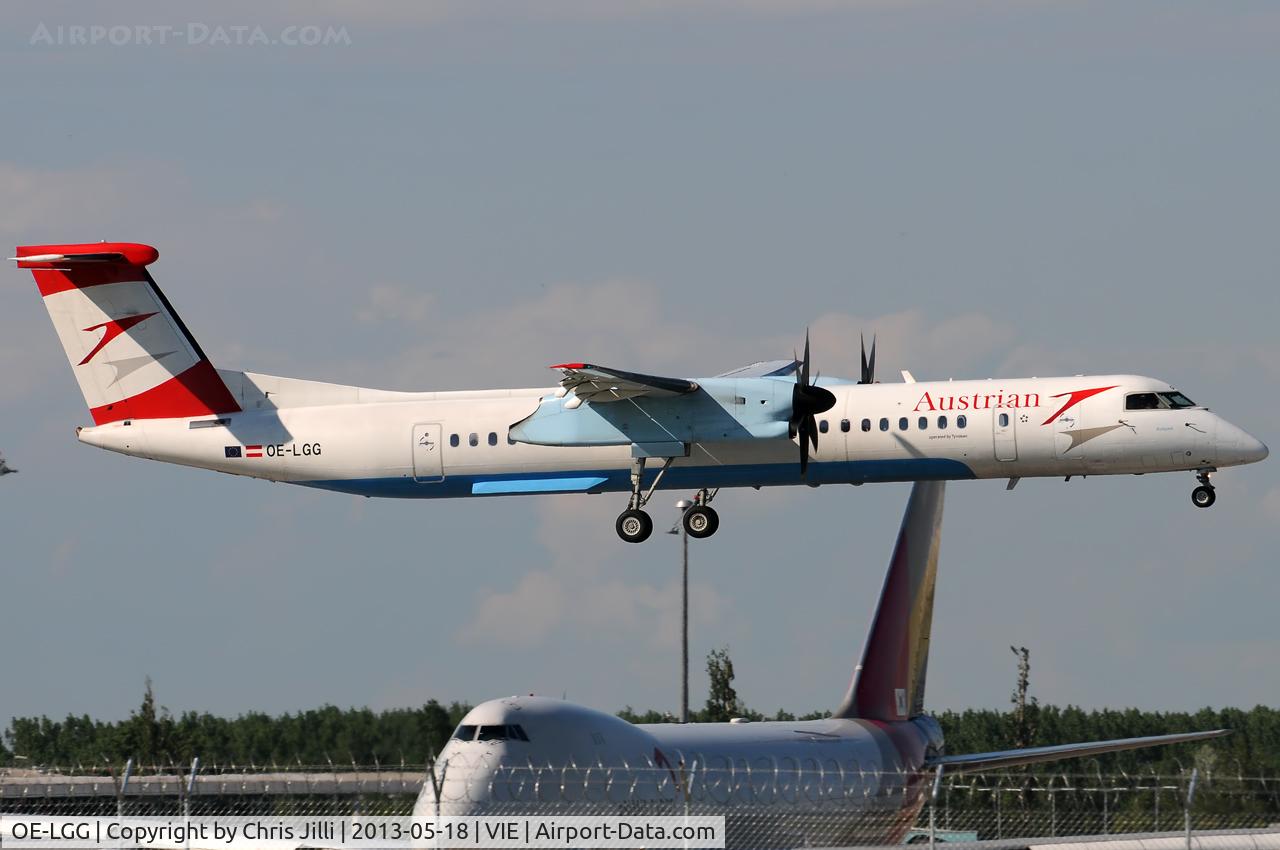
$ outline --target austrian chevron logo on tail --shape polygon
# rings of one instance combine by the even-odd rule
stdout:
[[[98,330],[105,329],[102,337],[89,353],[77,365],[84,365],[91,361],[105,346],[121,334],[133,327],[156,315],[156,312],[123,317],[84,328],[84,332],[93,332]]]

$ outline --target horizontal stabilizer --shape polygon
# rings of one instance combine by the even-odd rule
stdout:
[[[1009,768],[1023,765],[1096,755],[1104,753],[1204,740],[1228,735],[1230,730],[1220,729],[1209,731],[1140,737],[1094,742],[1016,749],[973,754],[943,756],[931,759],[926,764],[927,768],[942,766],[949,772],[969,772]]]
[[[158,260],[158,252],[151,246],[134,243],[97,243],[18,247],[17,256],[8,258],[17,262],[19,268],[35,268],[56,264],[79,263],[117,263],[143,267]]]

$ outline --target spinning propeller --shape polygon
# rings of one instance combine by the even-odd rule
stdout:
[[[810,350],[809,335],[807,330],[803,358],[796,372],[796,382],[793,388],[792,409],[788,424],[790,437],[799,436],[800,462],[801,476],[806,475],[809,459],[810,443],[815,450],[818,445],[818,430],[815,415],[828,411],[836,404],[836,398],[831,392],[810,382]]]

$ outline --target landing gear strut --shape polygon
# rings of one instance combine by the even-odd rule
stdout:
[[[1191,499],[1194,505],[1200,508],[1208,508],[1216,502],[1216,494],[1214,486],[1210,483],[1210,474],[1216,470],[1207,469],[1199,471],[1196,478],[1201,484],[1192,491]]]
[[[694,504],[686,510],[682,518],[683,527],[690,537],[701,539],[708,538],[716,532],[719,526],[718,513],[708,505],[719,490],[708,491],[705,487],[694,496]]]
[[[619,537],[625,542],[638,543],[645,541],[651,535],[653,527],[652,519],[643,509],[653,494],[665,473],[674,461],[674,457],[665,458],[663,465],[647,491],[642,491],[641,485],[647,458],[641,457],[633,461],[631,473],[632,494],[627,508],[618,518],[615,525]]]

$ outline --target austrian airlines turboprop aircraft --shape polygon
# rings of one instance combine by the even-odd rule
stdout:
[[[469,711],[438,758],[416,804],[414,815],[666,815],[682,813],[726,816],[726,847],[870,846],[899,844],[917,818],[934,773],[989,770],[1220,736],[1221,730],[959,755],[944,755],[942,730],[923,708],[945,482],[920,482],[914,486],[864,649],[844,699],[831,717],[822,720],[633,725],[614,716],[559,700],[529,696],[489,701]]]
[[[215,369],[147,271],[159,252],[139,243],[99,243],[18,247],[17,265],[31,270],[96,424],[77,430],[80,441],[133,456],[366,496],[430,498],[524,494],[630,492],[629,504],[616,523],[619,535],[629,543],[645,540],[653,524],[643,509],[658,486],[696,489],[698,496],[683,518],[690,536],[710,537],[720,522],[709,504],[721,487],[990,478],[1061,476],[1187,471],[1198,474],[1193,503],[1206,508],[1216,500],[1209,476],[1219,467],[1257,462],[1269,453],[1261,442],[1159,380],[1129,375],[938,382],[874,384],[874,343],[860,381],[811,380],[808,340],[801,360],[759,363],[709,378],[662,378],[581,363],[561,363],[559,387],[423,393],[394,392]]]

